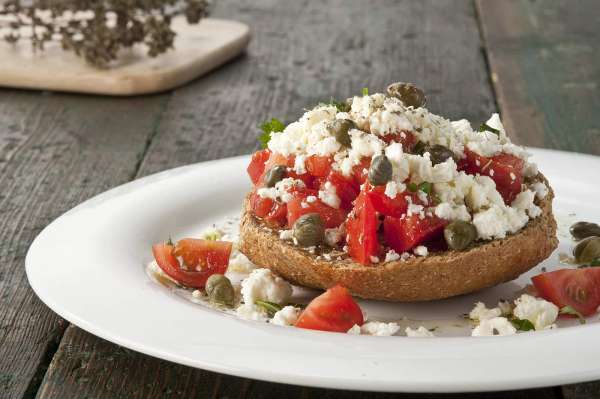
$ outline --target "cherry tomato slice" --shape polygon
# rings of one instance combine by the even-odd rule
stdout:
[[[362,311],[358,304],[353,299],[348,290],[340,285],[336,285],[311,301],[307,307],[300,315],[295,325],[296,327],[316,330],[336,332],[346,332],[355,325],[362,325],[364,322]]]
[[[593,267],[584,269],[563,269],[545,273],[532,277],[533,284],[541,297],[553,303],[560,308],[569,305],[586,317],[595,313],[600,305],[600,267]]]

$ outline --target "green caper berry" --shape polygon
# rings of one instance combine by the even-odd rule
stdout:
[[[570,227],[570,232],[575,240],[581,240],[588,237],[595,236],[600,236],[600,228],[599,224],[581,221],[574,224]]]
[[[234,305],[235,291],[229,279],[221,274],[212,274],[207,280],[205,287],[206,292],[210,302],[225,305],[231,307]]]
[[[477,231],[475,227],[472,223],[457,220],[452,222],[445,227],[444,232],[444,238],[450,248],[456,250],[463,250],[476,240],[477,236]]]
[[[277,165],[273,167],[266,173],[264,182],[265,182],[266,187],[275,187],[276,183],[280,181],[285,177],[286,171],[286,167],[282,165]]]
[[[331,133],[341,145],[347,147],[351,147],[351,139],[349,134],[349,130],[357,128],[354,122],[350,120],[346,119],[338,119],[333,122],[330,128]]]
[[[422,155],[426,150],[427,146],[424,142],[420,141],[419,141],[413,146],[412,151],[413,153],[418,155]]]
[[[596,259],[600,257],[600,237],[595,236],[591,236],[584,239],[577,244],[573,250],[573,254],[576,262],[580,264],[586,264],[590,263]]]
[[[384,155],[377,155],[372,161],[368,173],[368,179],[371,184],[375,186],[383,185],[390,181],[392,177],[393,171],[393,167],[389,159]]]
[[[442,145],[434,144],[436,145],[426,146],[424,152],[428,152],[430,155],[430,159],[433,165],[445,162],[447,160],[454,157],[454,153],[446,147]]]
[[[423,107],[426,103],[426,98],[423,91],[411,83],[398,82],[392,84],[388,86],[387,90],[388,96],[395,97],[401,100],[405,106],[411,106],[415,108]]]
[[[325,231],[324,223],[319,214],[315,213],[309,213],[311,214],[306,214],[297,219],[292,228],[292,234],[297,244],[303,247],[317,246],[324,241]]]

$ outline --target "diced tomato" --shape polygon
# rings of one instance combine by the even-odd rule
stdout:
[[[304,311],[303,310],[294,326],[300,328],[336,332],[346,332],[355,325],[362,325],[364,322],[362,311],[358,304],[353,299],[348,290],[340,285],[336,285],[311,301]]]
[[[355,206],[351,213],[349,214],[345,225],[348,238],[348,252],[351,258],[357,262],[366,265],[371,263],[371,257],[377,257],[380,248],[377,236],[377,228],[378,222],[376,213],[370,198],[364,190],[359,195],[355,202]]]
[[[402,131],[397,134],[390,134],[380,137],[385,143],[389,144],[393,142],[402,143],[403,152],[410,153],[418,140],[412,132],[408,131]]]
[[[386,195],[384,186],[378,186],[370,189],[368,192],[370,198],[376,211],[386,216],[390,216],[398,218],[405,214],[409,205],[408,196],[413,204],[426,205],[419,197],[417,193],[406,191],[398,193],[394,198],[391,198]]]
[[[359,186],[366,182],[368,175],[368,171],[370,167],[371,161],[371,157],[365,157],[361,159],[360,163],[352,168],[352,174],[355,181]]]
[[[293,226],[294,222],[302,215],[312,213],[316,213],[320,215],[324,223],[326,228],[332,228],[340,226],[346,218],[346,212],[342,209],[336,209],[327,205],[317,198],[315,201],[311,202],[306,201],[307,196],[304,192],[299,195],[296,195],[292,200],[287,203],[287,220],[288,226]]]
[[[269,150],[265,149],[254,153],[251,158],[251,161],[247,168],[247,172],[250,177],[252,182],[256,185],[258,182],[265,169],[265,164],[268,160],[271,154]]]
[[[267,197],[263,198],[256,193],[252,193],[250,197],[250,207],[254,214],[256,216],[264,219],[266,223],[272,227],[282,227],[286,225],[287,217],[287,207],[285,203],[279,202]]]
[[[218,241],[195,239],[185,239],[178,242],[176,247],[165,244],[157,244],[153,245],[152,249],[154,257],[159,267],[170,277],[182,284],[189,287],[196,288],[204,288],[207,280],[212,274],[224,274],[228,267],[230,254],[232,247],[232,243],[223,241]],[[185,264],[193,270],[187,270],[182,268],[176,256],[181,256],[184,260]],[[198,266],[202,270],[195,270]]]
[[[600,267],[593,267],[583,269],[564,269],[543,273],[532,278],[533,284],[541,297],[553,303],[560,308],[567,306],[571,306],[585,317],[594,314],[599,309],[600,303]]]
[[[299,174],[291,170],[290,169],[287,173],[287,177],[303,181],[306,186],[309,187],[313,187],[313,182],[315,178],[311,174],[307,173]]]
[[[282,227],[286,226],[287,220],[287,204],[279,202],[275,202],[270,212],[265,216],[265,220],[266,224],[272,227]]]
[[[319,177],[326,177],[329,173],[331,169],[332,158],[323,156],[312,155],[307,158],[305,162],[305,166],[307,170],[312,176]]]
[[[335,171],[331,171],[323,185],[327,182],[330,182],[335,188],[337,194],[341,201],[341,206],[345,209],[349,209],[352,203],[358,195],[360,190],[359,186],[355,183],[353,179],[347,178],[341,174]]]
[[[271,153],[264,167],[263,172],[259,178],[257,183],[257,187],[258,186],[262,185],[263,180],[266,173],[272,168],[277,165],[285,166],[289,168],[293,168],[295,160],[295,156],[289,156],[287,157],[281,154],[277,153]]]
[[[255,216],[262,218],[266,217],[271,211],[273,207],[275,201],[273,199],[260,197],[255,191],[250,196],[250,207],[253,212]]]
[[[447,220],[439,218],[436,216],[427,216],[422,220],[419,215],[414,215],[403,217],[402,219],[388,216],[384,218],[384,237],[386,244],[399,253],[408,251],[424,242],[437,239],[442,234],[444,227],[448,224]]]
[[[478,174],[488,176],[496,183],[496,187],[498,191],[502,196],[506,204],[510,204],[521,191],[524,161],[521,159],[511,154],[501,153],[492,157],[487,157],[481,156],[470,150],[465,147],[465,152],[466,158],[459,162],[459,168],[470,174]]]

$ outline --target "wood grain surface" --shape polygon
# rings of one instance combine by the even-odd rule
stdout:
[[[4,183],[0,203],[0,398],[83,398],[347,398],[599,398],[600,383],[514,392],[441,395],[377,394],[308,388],[241,379],[177,365],[121,348],[67,324],[38,301],[26,282],[23,261],[27,249],[35,235],[57,215],[95,194],[134,178],[180,165],[250,152],[258,147],[256,124],[273,115],[289,122],[298,117],[304,108],[331,97],[345,98],[368,86],[373,93],[393,81],[412,81],[426,89],[430,110],[455,118],[465,117],[477,124],[488,117],[498,103],[509,128],[520,143],[596,153],[600,153],[598,78],[598,1],[580,1],[575,8],[562,2],[470,0],[448,2],[381,0],[373,3],[356,0],[333,0],[324,2],[260,0],[250,2],[219,0],[213,16],[235,19],[252,26],[253,39],[246,54],[187,86],[160,96],[120,99],[4,90],[0,92],[0,182]]]

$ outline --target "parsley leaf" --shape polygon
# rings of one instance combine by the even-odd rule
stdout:
[[[366,87],[362,89],[362,95],[364,96],[368,96],[369,94],[369,89]]]
[[[559,310],[559,314],[571,315],[576,316],[579,320],[580,324],[585,324],[586,320],[581,313],[576,310],[571,306],[568,305],[563,307]]]
[[[265,310],[269,317],[273,317],[274,314],[278,311],[282,309],[282,306],[276,303],[265,301],[257,300],[256,299],[255,304]]]
[[[285,127],[281,121],[276,118],[272,118],[272,119],[261,124],[260,129],[264,132],[259,136],[259,140],[261,144],[262,148],[267,148],[268,142],[270,141],[272,133],[282,132]]]
[[[429,182],[423,182],[419,184],[418,189],[422,191],[427,194],[430,194],[432,190],[432,184]]]
[[[600,258],[597,258],[595,259],[590,262],[590,266],[600,266]]]
[[[517,330],[522,331],[530,331],[535,330],[535,328],[532,322],[526,319],[524,319],[512,318],[510,321]]]
[[[484,123],[482,123],[477,131],[482,132],[488,131],[493,133],[499,136],[500,135],[500,131],[497,129],[493,128],[488,125]]]
[[[334,106],[337,108],[338,112],[349,112],[351,108],[351,107],[347,102],[343,101],[338,101],[332,97],[328,102],[321,102],[317,105],[329,105]]]
[[[411,192],[417,192],[419,188],[415,183],[411,182],[410,181],[407,185],[408,190]]]

